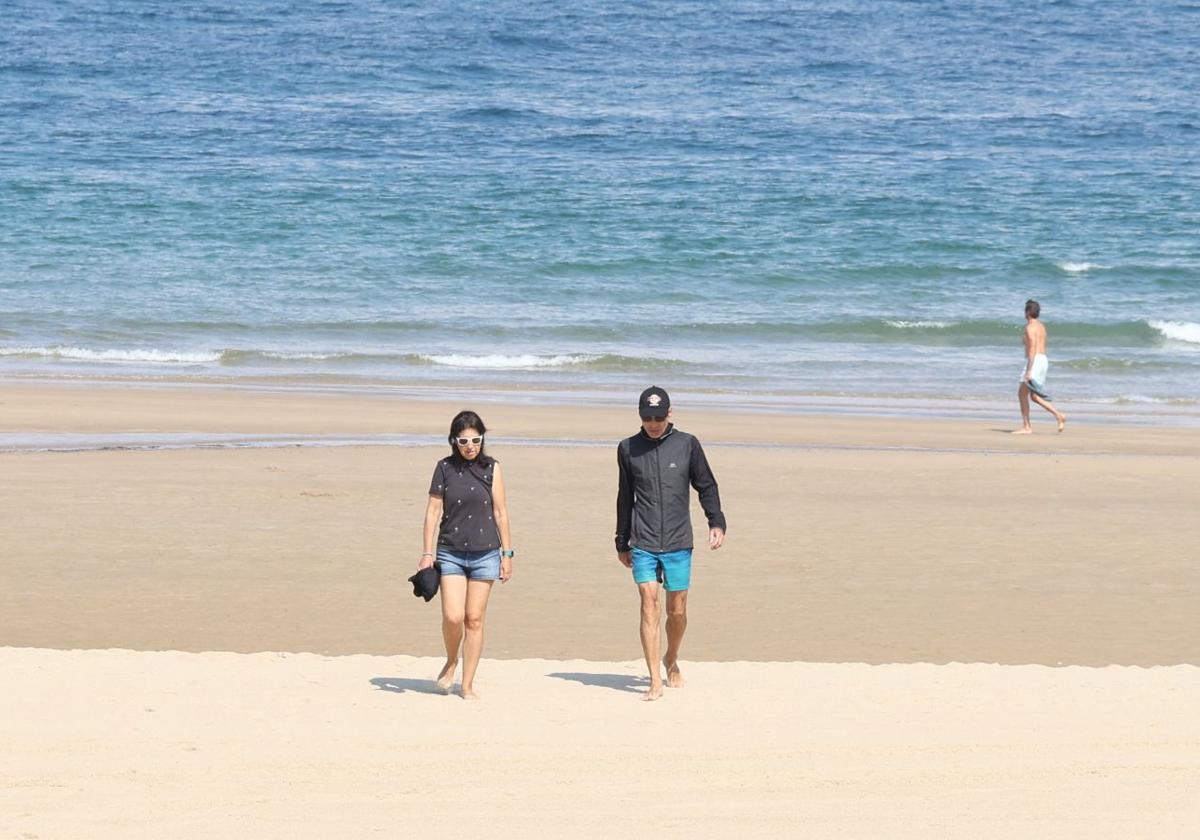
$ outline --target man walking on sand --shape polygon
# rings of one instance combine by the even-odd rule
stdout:
[[[1067,417],[1053,406],[1050,396],[1044,389],[1049,363],[1046,355],[1047,333],[1045,326],[1040,322],[1040,304],[1035,300],[1029,299],[1025,305],[1026,324],[1023,341],[1026,357],[1025,370],[1019,385],[1018,394],[1022,418],[1022,428],[1013,434],[1031,434],[1030,399],[1056,417],[1059,433],[1064,430]]]
[[[721,510],[718,487],[698,439],[673,427],[669,394],[656,386],[646,389],[639,398],[640,431],[618,444],[619,485],[617,503],[616,548],[620,562],[632,571],[641,601],[640,637],[650,677],[650,687],[642,699],[655,700],[661,697],[663,688],[659,662],[661,610],[659,584],[666,590],[667,624],[667,650],[662,659],[669,687],[682,687],[684,683],[678,664],[679,650],[687,625],[686,602],[690,580],[693,540],[690,512],[689,484],[696,489],[709,525],[709,549],[721,548],[727,523]]]

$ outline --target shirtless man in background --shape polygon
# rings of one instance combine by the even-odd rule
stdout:
[[[1018,393],[1022,418],[1022,428],[1012,434],[1031,434],[1030,399],[1056,417],[1059,433],[1064,430],[1067,417],[1053,406],[1050,396],[1045,390],[1045,382],[1049,364],[1045,353],[1047,333],[1045,326],[1040,322],[1040,303],[1031,299],[1025,303],[1026,326],[1023,340],[1026,357],[1025,371],[1020,382]]]

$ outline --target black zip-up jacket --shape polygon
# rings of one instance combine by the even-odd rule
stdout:
[[[643,430],[618,444],[619,485],[617,504],[616,548],[618,552],[629,551],[631,546],[658,553],[694,547],[690,513],[689,484],[696,489],[710,528],[726,529],[726,520],[721,510],[718,486],[697,438],[670,425],[659,439],[651,439]]]

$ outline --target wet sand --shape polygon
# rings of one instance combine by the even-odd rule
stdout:
[[[1200,430],[1073,425],[1060,436],[1044,421],[1028,439],[1006,435],[1014,418],[978,423],[690,411],[684,394],[676,397],[678,427],[700,435],[719,481],[731,532],[724,549],[697,552],[686,659],[878,663],[945,662],[1159,665],[1200,662],[1200,570],[1193,557],[1200,540]],[[431,445],[1,453],[4,563],[0,565],[0,645],[46,648],[108,648],[436,655],[441,648],[436,606],[415,600],[405,580],[416,565],[426,487],[450,417],[465,404],[402,397],[175,388],[5,385],[0,387],[0,434],[196,433],[427,436]],[[489,610],[488,657],[623,660],[637,656],[635,589],[612,551],[616,440],[638,428],[634,409],[531,404],[527,395],[477,404],[493,431],[489,445],[507,472],[517,555],[515,580],[497,590]]]

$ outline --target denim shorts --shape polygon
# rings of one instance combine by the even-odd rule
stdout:
[[[689,589],[692,557],[692,549],[683,549],[675,551],[659,553],[647,551],[637,548],[631,548],[632,571],[635,583],[641,584],[656,581],[662,582],[666,591],[682,591]]]
[[[500,576],[501,557],[498,549],[478,551],[460,551],[438,547],[436,555],[437,565],[441,575],[453,575],[464,576],[469,580],[498,580]]]

